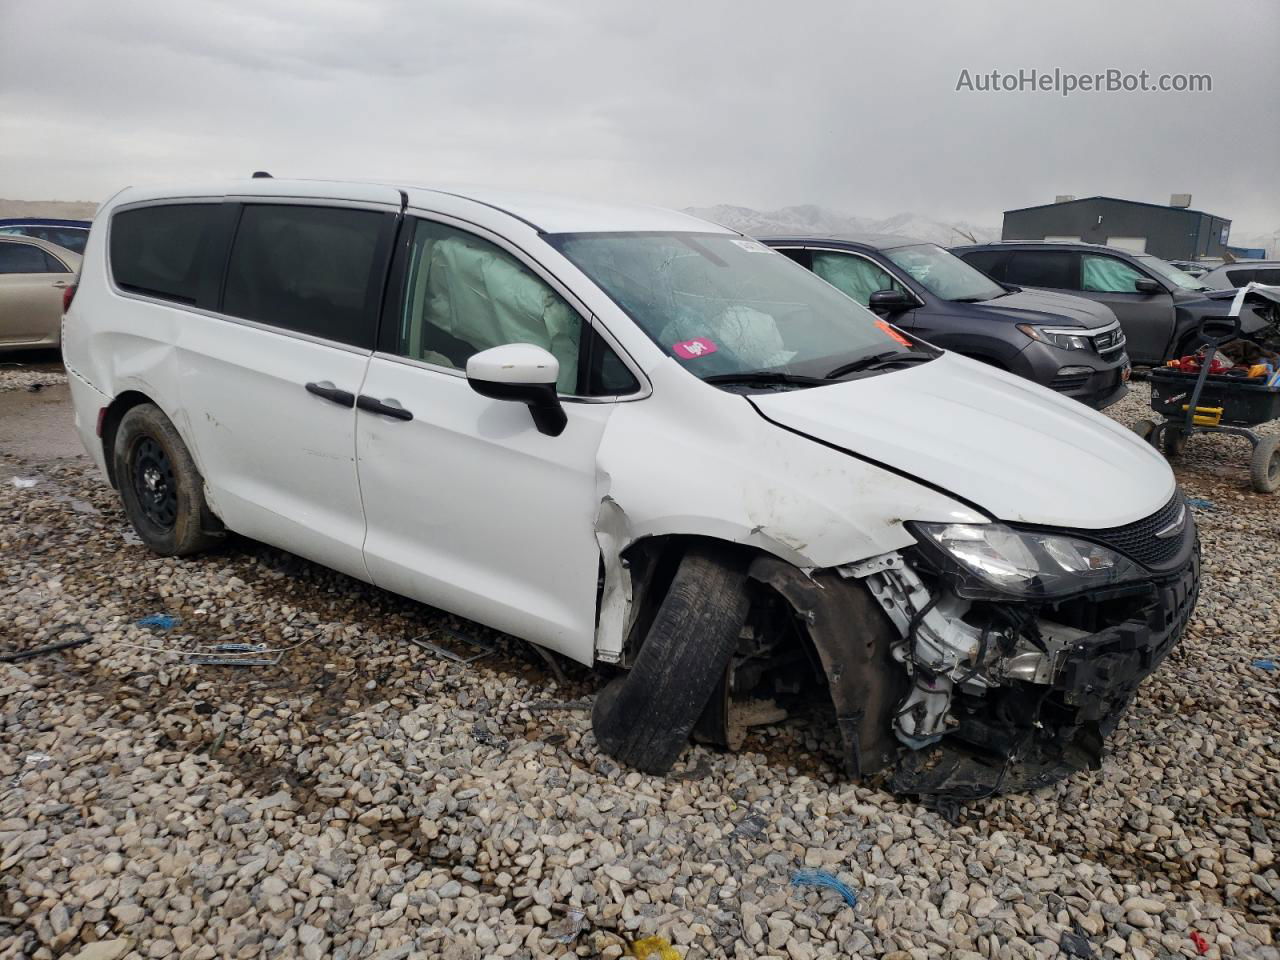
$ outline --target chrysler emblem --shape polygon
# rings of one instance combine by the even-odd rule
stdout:
[[[1183,503],[1179,508],[1177,515],[1173,521],[1161,529],[1155,532],[1154,537],[1162,539],[1168,539],[1178,534],[1183,530],[1186,520],[1186,507]]]

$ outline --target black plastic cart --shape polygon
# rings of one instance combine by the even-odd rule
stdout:
[[[1280,386],[1270,386],[1232,376],[1208,373],[1219,346],[1240,335],[1239,312],[1245,302],[1274,313],[1280,305],[1280,288],[1251,284],[1236,295],[1230,316],[1207,318],[1201,327],[1200,338],[1208,347],[1198,374],[1161,367],[1150,372],[1151,408],[1166,419],[1140,421],[1133,430],[1172,458],[1181,454],[1189,438],[1197,433],[1224,433],[1246,438],[1252,446],[1251,485],[1256,492],[1270,493],[1280,489],[1280,436],[1264,436],[1250,428],[1280,418]]]

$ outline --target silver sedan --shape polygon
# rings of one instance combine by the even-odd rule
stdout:
[[[78,254],[49,242],[29,237],[0,236],[0,350],[59,347],[60,342],[64,292],[75,284],[81,261]]]

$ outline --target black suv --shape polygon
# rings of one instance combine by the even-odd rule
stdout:
[[[1124,336],[1109,309],[1078,298],[995,283],[936,244],[895,236],[863,235],[834,237],[774,237],[760,240],[811,270],[849,296],[899,326],[936,345],[1001,368],[1101,410],[1126,394],[1129,369]]]
[[[1197,330],[1204,317],[1224,315],[1230,304],[1205,298],[1210,289],[1203,281],[1154,256],[1113,247],[1075,242],[1027,241],[1005,241],[988,244],[952,247],[952,252],[999,283],[1054,290],[1091,300],[1113,310],[1128,340],[1128,350],[1135,363],[1156,365],[1193,352],[1198,344]]]

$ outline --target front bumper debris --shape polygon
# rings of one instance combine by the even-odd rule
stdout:
[[[1076,598],[1074,611],[1017,603],[989,603],[979,609],[935,585],[932,591],[899,555],[888,555],[839,571],[864,582],[901,635],[892,653],[909,677],[910,686],[892,715],[893,732],[905,750],[889,781],[894,791],[962,800],[1042,786],[1077,771],[1099,767],[1105,738],[1114,728],[1144,678],[1154,671],[1181,637],[1196,603],[1199,577],[1199,550],[1192,550],[1182,567],[1157,579]],[[992,616],[1009,627],[991,628]]]

